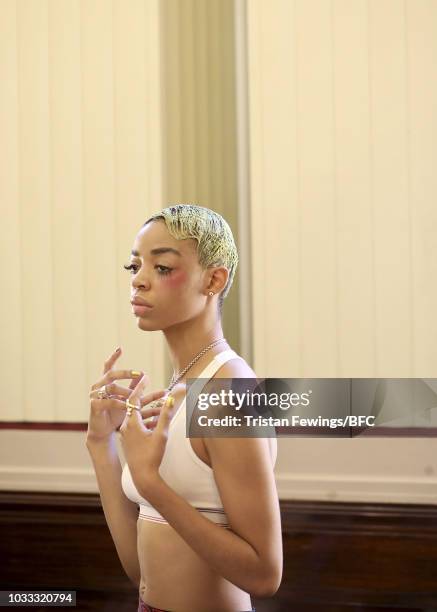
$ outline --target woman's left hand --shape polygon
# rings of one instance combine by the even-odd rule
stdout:
[[[159,477],[159,470],[164,454],[168,437],[169,426],[175,412],[174,398],[170,395],[163,399],[164,404],[160,409],[160,413],[156,425],[152,430],[144,426],[142,412],[132,408],[132,415],[127,414],[119,430],[121,442],[126,460],[129,466],[134,483],[138,490],[146,488],[148,483]],[[148,381],[148,375],[144,374],[128,398],[128,402],[139,408],[141,396]],[[147,415],[147,404],[141,410]]]

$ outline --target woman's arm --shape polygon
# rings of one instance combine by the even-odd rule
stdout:
[[[157,473],[142,481],[140,493],[153,505],[194,551],[208,563],[217,573],[242,589],[258,597],[270,597],[278,590],[282,576],[282,538],[279,503],[267,439],[259,438],[206,438],[216,481],[231,530],[224,528],[210,521],[168,486]]]
[[[86,445],[91,457],[96,475],[102,504],[106,520],[120,560],[126,573],[135,586],[139,588],[141,576],[137,548],[137,530],[138,506],[127,498],[124,494],[121,487],[121,479],[122,469],[116,446],[115,433],[105,442],[95,442],[87,441]]]

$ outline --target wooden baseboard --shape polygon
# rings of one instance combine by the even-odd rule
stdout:
[[[300,501],[281,501],[284,555],[284,570],[282,584],[275,597],[258,603],[257,609],[274,612],[296,606],[297,610],[305,610],[305,605],[370,606],[427,609],[437,608],[437,506],[400,504],[383,504]],[[69,589],[79,591],[96,591],[131,594],[135,588],[123,572],[102,511],[99,494],[35,493],[4,491],[0,493],[0,529],[1,589]]]

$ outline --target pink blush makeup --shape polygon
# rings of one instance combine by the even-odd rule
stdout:
[[[184,284],[187,280],[187,274],[182,270],[173,270],[172,273],[163,279],[166,284],[171,287],[177,288]]]

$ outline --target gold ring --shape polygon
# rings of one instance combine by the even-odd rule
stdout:
[[[106,389],[106,385],[102,385],[104,386],[100,387],[97,394],[99,399],[104,399],[109,398],[109,395],[107,393]]]
[[[138,411],[139,411],[142,409],[129,402],[129,399],[126,400],[126,404],[128,411],[130,408],[130,412],[134,409]]]

